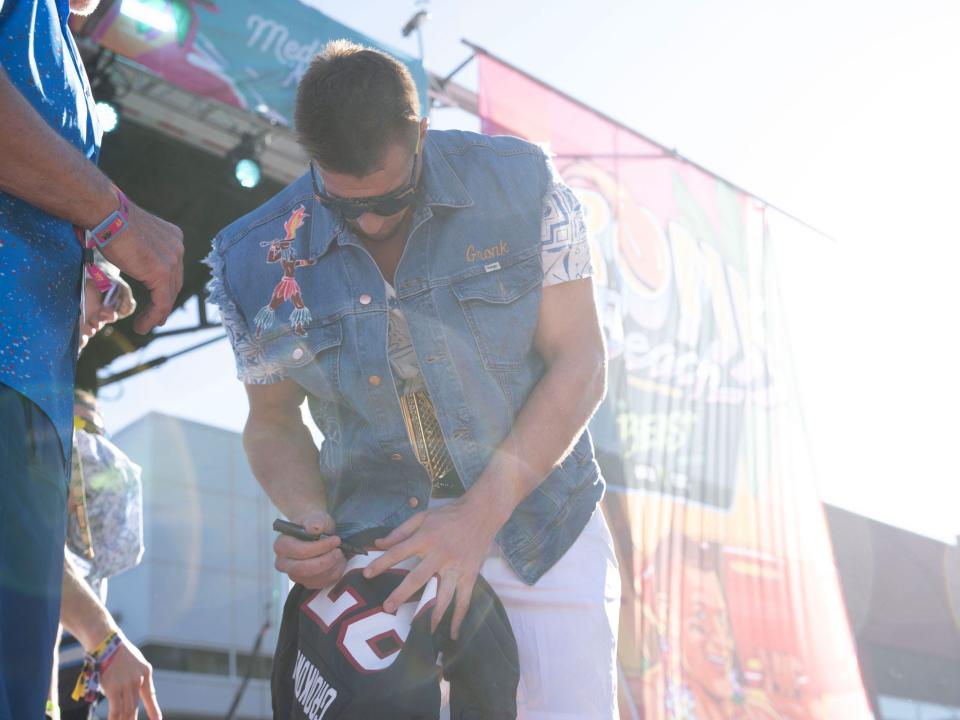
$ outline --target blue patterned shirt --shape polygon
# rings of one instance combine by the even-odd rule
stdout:
[[[72,393],[77,352],[82,252],[70,223],[54,217],[10,195],[0,192],[0,382],[23,394],[43,410],[57,427],[66,457],[69,452],[72,427]],[[95,116],[94,104],[79,53],[67,26],[70,0],[0,0],[0,64],[13,85],[55,131],[93,161],[97,160],[101,132]]]

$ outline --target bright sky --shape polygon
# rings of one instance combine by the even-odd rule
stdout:
[[[795,310],[791,332],[823,500],[946,541],[960,535],[960,465],[953,436],[960,393],[960,349],[950,319],[957,303],[958,228],[954,217],[960,160],[960,99],[955,71],[960,65],[960,6],[953,0],[915,0],[910,3],[820,0],[797,3],[743,0],[715,4],[705,0],[560,2],[541,0],[434,0],[425,33],[427,68],[444,75],[468,56],[463,37],[692,159],[836,237],[836,244],[806,236],[798,240],[783,288]],[[116,428],[153,409],[234,429],[241,428],[247,407],[225,341],[119,385],[103,389],[105,415]],[[401,38],[400,28],[419,6],[410,0],[303,0],[376,39],[416,54],[416,40]],[[152,357],[217,334],[212,333],[154,343],[143,357]],[[460,113],[437,113],[433,125],[477,127]],[[476,64],[457,75],[457,82],[475,88]]]

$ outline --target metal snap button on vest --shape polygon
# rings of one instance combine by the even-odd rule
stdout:
[[[381,383],[381,379],[378,375],[373,375],[368,378],[368,383],[373,386],[377,386]]]
[[[419,501],[418,498],[414,497],[410,497],[408,501],[408,503],[411,508],[415,508],[419,505]]]
[[[293,359],[298,360],[302,358],[304,354],[304,353],[303,349],[298,347],[292,353],[292,355]]]
[[[403,457],[400,453],[393,453],[390,457],[391,461],[395,462],[399,462],[402,461]]]
[[[367,305],[371,303],[372,299],[369,294],[363,294],[359,297],[359,301],[361,305]]]

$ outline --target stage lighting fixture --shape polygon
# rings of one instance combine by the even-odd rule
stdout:
[[[430,15],[427,10],[421,9],[414,14],[406,23],[401,30],[403,37],[407,37],[416,31],[419,53],[419,57],[422,63],[424,56],[424,44],[422,27],[425,22],[430,19]]]
[[[419,10],[406,22],[401,31],[403,37],[407,37],[415,31],[420,29],[422,23],[430,18],[429,12],[425,10]]]
[[[121,14],[160,32],[172,32],[176,30],[176,21],[170,10],[162,3],[152,2],[148,0],[122,0],[120,10]]]
[[[226,157],[228,165],[232,169],[235,179],[240,186],[247,189],[252,189],[260,183],[262,174],[261,166],[257,158],[257,142],[254,136],[245,134],[238,145],[229,152]]]
[[[115,130],[119,123],[119,112],[114,104],[101,100],[96,102],[95,108],[101,128],[104,133],[109,133]]]
[[[96,103],[95,108],[103,133],[109,133],[115,130],[120,121],[121,111],[116,99],[117,95],[116,87],[107,72],[102,72],[93,78],[92,90]]]
[[[250,189],[255,187],[259,184],[261,177],[261,172],[259,164],[256,160],[248,158],[242,158],[235,164],[235,176],[240,185],[245,188]]]

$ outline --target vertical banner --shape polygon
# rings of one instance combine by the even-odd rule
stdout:
[[[581,201],[592,240],[594,276],[610,356],[607,397],[590,427],[609,490],[603,505],[615,539],[624,584],[620,628],[620,704],[622,717],[649,720],[858,720],[871,718],[836,572],[828,532],[801,431],[781,308],[777,305],[775,243],[770,234],[772,212],[756,200],[652,142],[481,51],[479,106],[485,132],[517,135],[542,144]]]

